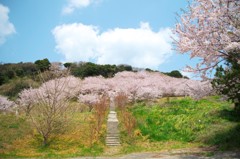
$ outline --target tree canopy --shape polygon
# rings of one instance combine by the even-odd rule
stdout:
[[[240,85],[239,87],[240,79],[240,31],[240,0],[193,0],[189,6],[189,10],[185,11],[181,18],[181,22],[176,25],[175,33],[178,38],[175,42],[177,50],[181,53],[189,53],[192,59],[196,57],[200,59],[200,61],[195,68],[189,67],[187,70],[201,73],[202,77],[207,77],[207,74],[216,68],[215,78],[213,81],[213,85],[218,93],[220,93],[235,103],[236,110],[240,110]],[[218,66],[224,62],[225,66]]]
[[[189,10],[185,11],[183,15],[180,18],[181,22],[176,25],[175,33],[178,37],[175,42],[176,48],[180,53],[190,53],[191,58],[199,57],[201,61],[200,61],[195,68],[189,67],[188,66],[188,70],[191,71],[200,72],[202,75],[202,77],[206,76],[207,72],[217,67],[218,64],[230,58],[235,58],[240,64],[240,58],[239,54],[240,46],[240,0],[193,0],[189,6]],[[233,50],[239,50],[234,52],[238,55],[236,56],[232,54]]]
[[[49,69],[51,65],[51,64],[47,58],[44,59],[35,61],[35,63],[38,69],[42,72]]]

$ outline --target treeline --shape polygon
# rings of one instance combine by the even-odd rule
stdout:
[[[134,68],[132,66],[128,65],[112,65],[106,64],[108,65],[102,65],[96,64],[89,62],[83,62],[79,63],[66,63],[63,65],[67,68],[70,68],[71,72],[71,74],[77,77],[83,78],[91,76],[98,76],[100,75],[106,78],[110,78],[114,76],[116,73],[124,71],[131,71],[136,72],[140,70],[144,70],[150,72],[158,72],[160,71],[155,71],[148,68],[144,69]],[[161,72],[164,74],[172,77],[179,78],[189,78],[185,76],[183,76],[178,70],[174,70],[170,72]]]
[[[0,94],[6,96],[7,96],[11,99],[16,99],[18,95],[18,93],[25,89],[32,87],[35,88],[39,86],[40,84],[39,78],[36,78],[39,72],[42,72],[50,68],[51,64],[48,59],[44,59],[42,60],[38,60],[33,63],[29,62],[25,63],[22,62],[18,63],[14,63],[0,64]]]
[[[11,79],[27,77],[32,78],[34,78],[39,71],[43,72],[44,71],[50,68],[51,64],[48,59],[44,59],[42,60],[38,60],[33,63],[29,62],[25,63],[22,62],[18,63],[12,63],[0,64],[0,85],[5,84],[3,83],[8,83]]]
[[[132,66],[128,65],[108,65],[110,64],[102,65],[96,64],[89,62],[81,62],[79,63],[65,63],[64,66],[65,67],[70,69],[71,74],[77,77],[83,78],[91,76],[98,76],[100,75],[106,78],[108,78],[113,77],[116,73],[124,71],[133,71],[133,70]]]
[[[186,76],[183,76],[178,70],[174,70],[170,72],[163,72],[163,74],[173,77],[178,78],[183,78],[190,79]]]
[[[0,85],[5,84],[3,83],[8,83],[10,80],[18,77],[22,78],[23,77],[31,77],[36,74],[38,70],[36,66],[36,64],[32,63],[24,63],[20,62],[22,63],[12,64],[0,64]]]
[[[0,64],[0,94],[6,96],[7,96],[11,99],[16,99],[19,93],[24,89],[32,87],[33,88],[37,88],[41,83],[37,76],[39,72],[43,72],[52,68],[57,67],[60,69],[68,68],[70,70],[70,74],[76,77],[82,78],[83,79],[90,76],[102,76],[106,78],[112,78],[116,73],[124,71],[131,71],[135,72],[143,70],[151,72],[159,72],[149,69],[150,68],[144,69],[134,68],[129,65],[110,65],[108,64],[104,65],[96,64],[89,62],[70,63],[68,62],[63,64],[59,63],[50,63],[48,59],[44,59],[35,61],[34,63],[30,62],[24,63],[23,62],[17,63],[12,63]],[[183,78],[182,74],[178,71],[175,70],[170,72],[164,73],[166,75],[178,78]]]
[[[168,76],[178,78],[183,78],[190,79],[186,76],[184,76],[181,74],[182,73],[177,70],[174,70],[170,72],[160,72]],[[152,72],[158,72],[160,71],[155,71],[148,68],[146,68],[145,71]]]
[[[59,63],[59,67],[66,68],[70,70],[71,75],[82,78],[83,80],[85,77],[94,76],[98,76],[100,75],[106,78],[110,78],[114,76],[116,73],[124,71],[132,71],[136,72],[144,69],[136,69],[129,65],[110,65],[108,64],[104,65],[96,64],[89,62],[70,63],[68,62],[63,64]],[[13,79],[26,77],[34,80],[34,79],[38,73],[39,72],[44,72],[45,70],[49,70],[51,66],[51,64],[48,59],[41,59],[43,60],[38,60],[33,63],[29,62],[25,63],[22,62],[18,63],[14,63],[0,64],[0,85],[2,85],[9,82],[9,81]],[[175,70],[174,71],[168,72],[162,72],[165,74],[172,77],[181,78],[187,78],[182,75],[179,71]],[[153,72],[153,70],[147,68],[144,70],[151,72]]]

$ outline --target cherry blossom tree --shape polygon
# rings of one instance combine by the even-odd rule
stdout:
[[[0,95],[0,113],[2,111],[3,112],[12,111],[15,106],[16,108],[16,104],[12,101],[8,100],[8,98]]]
[[[93,111],[91,110],[93,109],[95,104],[98,103],[102,96],[97,94],[91,93],[89,94],[81,94],[78,96],[78,100],[79,102],[87,105],[89,109],[89,111]]]
[[[213,94],[211,82],[210,84],[210,81],[198,82],[194,82],[194,84],[191,80],[191,82],[186,83],[187,87],[188,87],[187,92],[189,95],[190,96],[195,99],[198,100],[202,99],[202,98],[210,95]]]
[[[240,57],[239,53],[240,47],[240,0],[193,0],[189,7],[188,11],[184,11],[184,13],[181,17],[181,23],[176,24],[176,28],[174,31],[178,38],[175,42],[177,51],[181,53],[190,53],[191,58],[200,58],[201,62],[199,62],[195,68],[187,67],[189,71],[193,71],[197,72],[202,73],[202,78],[206,76],[207,72],[212,70],[220,63],[228,58],[235,58],[240,64]],[[239,50],[236,52],[230,51],[232,50]]]
[[[86,78],[81,84],[81,90],[79,96],[79,101],[86,104],[90,105],[90,106],[97,102],[103,94],[107,94],[111,98],[115,98],[121,93],[125,95],[128,99],[128,101],[145,100],[155,99],[157,98],[173,96],[193,96],[193,94],[197,94],[194,96],[204,96],[208,94],[212,89],[210,86],[206,87],[206,91],[198,91],[200,92],[194,91],[199,89],[199,87],[206,85],[210,85],[210,83],[204,85],[204,82],[193,80],[181,78],[175,78],[167,76],[161,73],[155,72],[147,72],[143,71],[134,73],[135,72],[130,72],[124,71],[126,72],[117,73],[113,78],[107,79],[100,77],[92,77]]]
[[[22,90],[19,94],[19,97],[17,101],[17,102],[19,105],[21,110],[22,110],[27,114],[25,115],[29,115],[29,114],[31,110],[37,102],[38,100],[38,95],[37,97],[38,91],[38,89],[28,88],[30,89],[26,89]]]
[[[20,93],[18,101],[21,108],[26,111],[31,122],[34,127],[38,132],[42,138],[43,142],[43,145],[47,145],[49,143],[49,139],[52,135],[57,134],[65,130],[64,128],[68,125],[68,121],[70,120],[72,111],[69,105],[69,100],[70,100],[78,95],[80,90],[79,85],[80,87],[81,80],[72,76],[66,76],[68,77],[56,78],[51,80],[43,83],[39,88],[33,89],[32,88],[24,90]]]
[[[175,32],[178,38],[175,42],[177,50],[181,53],[190,53],[192,59],[195,57],[200,58],[201,62],[199,62],[195,68],[187,67],[187,70],[201,73],[203,78],[207,77],[207,73],[211,73],[214,69],[220,67],[219,65],[224,64],[222,76],[217,76],[220,74],[216,74],[213,84],[215,90],[219,93],[227,97],[227,98],[235,103],[235,109],[240,111],[240,101],[239,94],[240,90],[239,83],[239,71],[234,71],[240,68],[240,0],[193,0],[189,6],[189,10],[184,12],[184,13],[181,17],[181,23],[178,23],[174,32]]]
[[[32,89],[34,88],[25,89],[21,92],[19,93],[19,97],[17,101],[19,104],[21,109],[25,111],[27,115],[28,114],[29,114],[32,108],[43,100],[45,101],[48,100],[48,103],[52,103],[66,99],[71,99],[77,97],[80,91],[81,80],[78,78],[72,76],[68,76],[68,77],[57,78],[46,82],[44,83],[38,88]]]

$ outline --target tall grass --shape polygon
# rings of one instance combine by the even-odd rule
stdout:
[[[215,147],[221,150],[240,150],[240,115],[234,113],[232,104],[226,101],[222,101],[217,97],[209,97],[199,101],[195,101],[189,98],[170,98],[169,103],[166,99],[162,99],[157,102],[149,104],[143,102],[124,107],[124,111],[118,111],[120,121],[122,145],[120,153],[127,153],[139,151],[156,151],[183,148],[190,148],[202,146],[207,147]],[[101,117],[101,121],[94,120],[98,115],[105,114],[100,105],[92,112],[86,111],[82,105],[73,114],[73,120],[70,124],[66,132],[59,134],[52,139],[50,145],[45,147],[38,141],[39,137],[35,130],[31,128],[25,117],[0,114],[0,158],[11,157],[11,158],[28,157],[38,157],[47,158],[51,157],[58,158],[84,156],[97,156],[103,154],[105,147],[104,138],[106,131],[106,119]],[[91,129],[92,125],[96,128],[98,136],[97,141],[92,142],[93,137]],[[137,122],[134,127],[125,124],[131,116],[131,121]],[[76,102],[72,101],[71,106],[77,106]]]
[[[150,141],[155,142],[159,141],[164,142],[174,141],[178,142],[191,143],[198,143],[211,146],[216,146],[222,149],[229,149],[240,148],[240,136],[239,131],[240,127],[239,122],[239,116],[230,113],[233,109],[232,104],[224,101],[220,101],[219,97],[209,97],[208,99],[204,99],[197,101],[195,101],[189,98],[177,99],[172,99],[168,102],[160,102],[153,105],[149,106],[144,103],[137,103],[130,109],[133,113],[137,121],[137,125],[143,135],[147,137]]]
[[[26,118],[21,116],[17,117],[13,115],[8,115],[0,114],[0,158],[14,158],[25,157],[58,158],[70,157],[85,156],[96,156],[102,154],[104,150],[105,145],[104,141],[101,136],[105,136],[105,131],[102,129],[99,140],[93,143],[91,140],[92,139],[91,132],[92,116],[94,116],[94,112],[84,111],[85,112],[77,111],[71,115],[73,116],[73,120],[69,124],[68,128],[65,132],[56,134],[50,138],[50,142],[48,146],[43,146],[41,143],[41,139],[39,135],[36,130],[32,128]],[[105,124],[106,126],[105,120],[101,123],[103,128]],[[73,101],[70,105],[74,105]]]

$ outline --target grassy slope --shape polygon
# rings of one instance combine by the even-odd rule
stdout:
[[[195,101],[188,98],[184,98],[178,99],[174,98],[167,102],[166,99],[162,99],[155,103],[151,104],[137,103],[129,108],[135,117],[137,122],[137,125],[132,138],[129,138],[123,130],[121,138],[123,143],[120,153],[125,153],[141,151],[156,151],[183,148],[206,147],[216,146],[221,150],[233,150],[240,149],[240,123],[239,125],[240,117],[233,114],[231,103],[221,101],[216,97],[210,97],[199,101]],[[30,126],[26,119],[19,117],[17,118],[12,115],[6,115],[0,114],[0,158],[7,157],[53,157],[57,158],[81,156],[92,156],[101,155],[106,147],[104,145],[104,137],[99,138],[102,139],[90,147],[89,134],[89,121],[91,113],[85,111],[81,112],[79,111],[74,114],[74,121],[69,125],[69,129],[63,134],[56,136],[49,147],[42,147],[41,142],[37,141],[39,137],[34,130],[30,130]],[[102,126],[106,129],[106,125]]]
[[[156,103],[150,106],[150,105],[143,103],[138,103],[128,109],[130,110],[136,118],[137,122],[137,127],[135,131],[135,138],[133,144],[130,144],[124,141],[124,146],[122,150],[125,153],[136,151],[157,151],[165,149],[185,148],[202,147],[216,147],[220,150],[240,150],[240,125],[239,123],[240,119],[239,115],[234,114],[232,106],[230,103],[222,101],[217,97],[210,97],[199,101],[195,101],[188,98],[177,99],[175,98],[171,99],[168,103],[165,98]],[[127,137],[123,135],[123,139]]]
[[[95,156],[101,154],[103,151],[104,146],[103,141],[101,136],[101,140],[92,144],[90,142],[90,130],[89,121],[91,114],[90,112],[76,112],[74,115],[73,120],[70,124],[68,129],[65,133],[54,136],[54,137],[49,146],[45,147],[42,146],[39,136],[34,130],[30,130],[30,126],[27,120],[13,116],[6,115],[0,114],[0,150],[0,158],[11,157],[41,157],[46,158],[50,157],[59,158],[67,157],[86,156]],[[103,130],[103,136],[104,134],[104,128]]]

